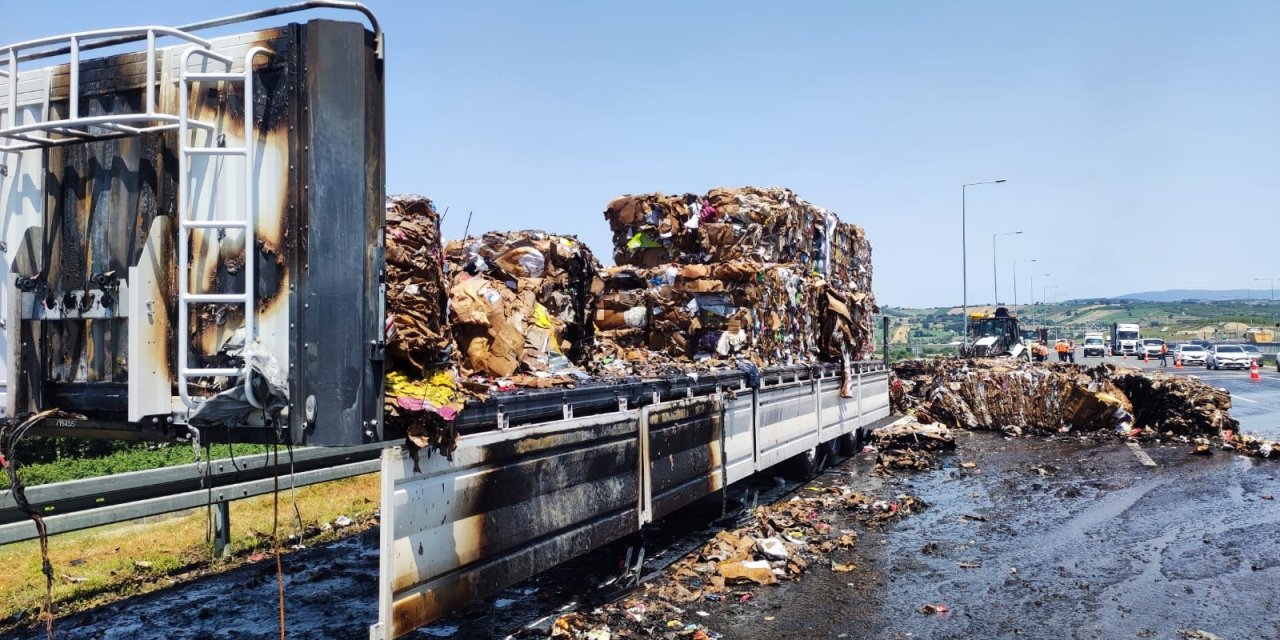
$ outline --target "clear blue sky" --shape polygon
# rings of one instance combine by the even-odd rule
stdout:
[[[875,288],[882,305],[939,305],[960,303],[960,184],[1004,177],[1006,184],[969,189],[969,301],[992,300],[992,232],[1024,230],[1024,236],[1000,239],[1001,298],[1011,300],[1011,260],[1036,258],[1040,284],[1058,284],[1060,297],[1105,296],[1150,289],[1267,287],[1252,278],[1280,275],[1280,37],[1280,2],[1211,2],[962,2],[371,2],[387,31],[388,190],[422,192],[450,209],[445,235],[460,236],[468,209],[475,212],[472,231],[534,227],[581,236],[609,263],[609,234],[600,213],[610,197],[627,192],[702,192],[716,185],[783,185],[867,228],[875,248]],[[74,1],[25,2],[0,0],[0,41],[142,22],[172,24],[268,6],[268,2]],[[1031,266],[1019,267],[1019,302],[1026,302]]]

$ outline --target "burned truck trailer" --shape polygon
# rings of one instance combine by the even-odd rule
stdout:
[[[384,214],[382,35],[351,22],[316,20],[212,39],[198,35],[212,27],[247,22],[276,12],[263,12],[180,28],[146,27],[105,30],[30,41],[0,48],[0,198],[5,215],[1,300],[5,313],[0,353],[5,416],[17,417],[55,408],[81,417],[47,421],[39,430],[56,435],[170,439],[196,427],[221,440],[275,441],[277,427],[297,444],[342,444],[380,440],[381,376],[379,365],[381,231]],[[88,52],[104,46],[137,47],[137,51],[90,59]],[[333,5],[312,2],[294,9]]]
[[[466,405],[454,425],[460,435],[451,456],[416,456],[383,418],[386,320],[383,41],[374,14],[352,2],[309,2],[176,28],[154,26],[104,30],[30,41],[0,48],[0,201],[6,225],[0,243],[0,381],[9,425],[57,409],[31,433],[84,438],[227,441],[342,446],[383,443],[378,620],[371,629],[372,638],[398,637],[466,603],[631,532],[748,476],[786,462],[810,470],[841,448],[851,453],[864,430],[889,415],[888,373],[883,362],[867,361],[679,374],[652,379],[597,380],[570,388],[495,393]],[[249,29],[266,19],[305,10],[359,11],[363,21],[322,19]],[[229,35],[207,35],[239,26],[247,30]],[[89,52],[110,47],[110,55],[93,58]]]

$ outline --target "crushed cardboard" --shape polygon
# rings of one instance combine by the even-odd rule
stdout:
[[[587,246],[574,237],[538,231],[491,232],[442,245],[437,211],[429,199],[411,194],[387,199],[387,393],[384,405],[388,419],[408,432],[413,445],[449,453],[457,441],[452,421],[468,400],[520,389],[576,385],[591,378],[656,378],[729,369],[757,370],[769,367],[858,360],[874,352],[871,248],[863,230],[783,189],[714,189],[705,196],[626,196],[611,203],[605,216],[615,234],[615,257],[621,266],[603,270]]]
[[[920,424],[938,423],[953,428],[1000,431],[1008,435],[1077,433],[1093,437],[1120,437],[1141,440],[1173,439],[1189,443],[1198,438],[1222,448],[1258,458],[1280,457],[1280,443],[1238,433],[1239,422],[1230,415],[1231,394],[1194,376],[1116,367],[1108,363],[1092,367],[1063,363],[1034,364],[1012,359],[967,359],[941,358],[896,362],[889,391],[895,411],[910,412]],[[904,460],[904,468],[916,461]]]
[[[746,603],[754,598],[755,589],[798,578],[814,566],[824,565],[834,572],[850,572],[856,565],[837,561],[832,557],[857,545],[858,532],[837,527],[839,516],[850,517],[863,526],[877,527],[924,510],[930,506],[915,496],[902,494],[889,498],[878,498],[859,493],[844,485],[816,488],[814,495],[798,495],[786,501],[755,508],[747,525],[719,532],[699,550],[675,562],[664,574],[641,586],[636,594],[592,610],[569,612],[555,621],[552,628],[565,630],[552,637],[585,639],[592,630],[609,629],[619,636],[695,637],[698,631],[709,633],[704,626],[683,622],[683,616],[694,603]]]
[[[404,430],[413,446],[450,455],[456,446],[457,434],[452,421],[466,400],[457,381],[456,353],[446,313],[447,305],[438,214],[430,199],[415,195],[396,195],[388,198],[386,205],[386,329],[387,377],[384,398],[384,416],[389,426]]]
[[[876,470],[901,470],[922,471],[935,467],[937,463],[935,452],[954,450],[956,446],[954,438],[947,427],[937,424],[924,424],[912,419],[904,419],[893,424],[873,431],[873,438],[877,451]]]
[[[627,344],[607,345],[611,351],[635,352],[633,360],[642,359],[645,351],[685,361],[728,356],[741,352],[758,366],[863,358],[875,350],[871,319],[877,310],[871,291],[871,248],[863,230],[781,188],[714,188],[704,196],[693,194],[669,196],[660,193],[622,196],[611,201],[604,214],[614,234],[614,256],[621,278],[604,278],[614,289],[604,292],[597,318],[605,323],[600,329],[622,332],[606,338],[616,338]]]

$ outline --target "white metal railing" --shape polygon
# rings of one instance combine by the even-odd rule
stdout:
[[[274,55],[265,47],[252,47],[245,53],[242,73],[232,73],[233,58],[193,45],[185,50],[180,59],[180,74],[178,128],[179,150],[178,236],[179,302],[177,365],[179,396],[188,407],[195,408],[200,401],[189,394],[188,383],[191,378],[222,376],[242,376],[247,398],[256,405],[247,360],[243,368],[191,367],[189,327],[191,306],[201,304],[230,304],[243,306],[244,347],[246,351],[256,336],[255,309],[256,192],[253,187],[256,170],[252,148],[254,132],[253,61],[258,55]],[[189,96],[193,82],[242,82],[244,105],[244,141],[241,147],[209,147],[192,145],[190,128],[196,121],[189,119]],[[240,293],[192,293],[190,284],[191,260],[189,244],[192,229],[241,229],[244,234],[244,290]],[[243,163],[244,189],[243,217],[235,220],[192,220],[188,191],[188,161],[190,157],[224,157],[240,159]],[[225,72],[190,72],[190,59],[196,55],[224,64]]]
[[[0,120],[0,151],[19,151],[94,140],[124,134],[133,135],[177,129],[180,116],[161,112],[157,100],[157,37],[170,37],[187,42],[208,52],[213,44],[208,40],[171,27],[149,25],[145,26],[87,31],[20,42],[0,48],[0,77],[8,78],[5,117]],[[81,48],[100,42],[129,37],[145,37],[145,98],[142,112],[82,117],[80,113],[80,84]],[[65,54],[69,55],[68,66],[69,71],[67,117],[55,120],[23,123],[18,109],[19,61],[47,59]],[[93,131],[90,127],[105,131]]]

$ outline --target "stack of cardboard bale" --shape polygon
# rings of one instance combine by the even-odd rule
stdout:
[[[739,189],[714,188],[704,196],[629,195],[614,199],[604,213],[613,231],[615,260],[620,266],[605,276],[596,317],[605,351],[651,365],[654,354],[699,362],[745,358],[760,366],[865,357],[874,350],[871,316],[876,311],[871,291],[870,246],[861,227],[839,221],[835,214],[806,202],[787,189],[746,187]]]
[[[386,388],[384,408],[388,425],[403,429],[418,446],[448,453],[454,449],[457,434],[450,425],[464,402],[455,368],[456,353],[447,316],[447,304],[439,220],[435,207],[428,198],[412,195],[388,197],[386,208],[386,326]]]
[[[450,317],[461,358],[463,375],[483,383],[497,386],[542,387],[571,382],[594,337],[591,316],[594,309],[593,283],[601,266],[586,246],[574,237],[554,235],[539,231],[489,232],[480,237],[450,242],[445,251],[449,284]]]
[[[417,446],[451,453],[457,440],[452,421],[468,399],[481,397],[489,391],[572,383],[584,375],[577,367],[589,353],[593,337],[594,286],[600,265],[586,246],[573,237],[530,231],[488,234],[442,245],[437,211],[429,199],[421,196],[392,196],[387,201],[386,254],[387,286],[387,364],[385,409],[388,422],[403,429]]]

